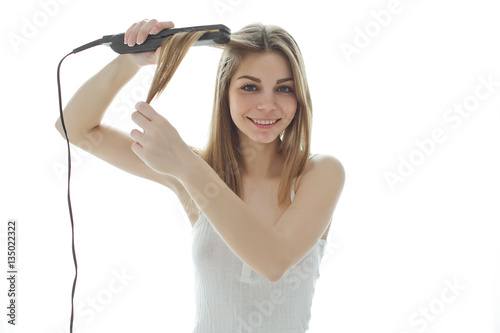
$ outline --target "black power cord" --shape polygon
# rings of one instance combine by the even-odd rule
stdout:
[[[74,226],[72,210],[70,192],[71,163],[71,155],[70,144],[64,120],[63,114],[61,93],[60,76],[60,71],[61,65],[64,59],[75,52],[73,51],[63,57],[58,66],[57,75],[58,90],[59,98],[60,117],[62,126],[66,139],[67,143],[68,155],[68,188],[67,197],[72,229],[72,246],[73,256],[75,268],[75,276],[73,284],[72,293],[71,308],[70,333],[74,332],[73,331],[74,305],[74,297],[75,291],[78,272],[78,269],[75,251],[74,234]]]
[[[67,198],[72,230],[72,250],[75,269],[75,275],[72,289],[71,308],[70,333],[73,333],[74,309],[74,298],[75,292],[78,273],[77,259],[76,258],[74,236],[74,221],[72,211],[70,191],[71,167],[71,154],[70,143],[64,120],[62,102],[61,92],[60,75],[60,71],[62,63],[69,55],[82,51],[95,46],[105,44],[110,42],[112,35],[109,35],[84,45],[74,50],[63,57],[59,63],[57,71],[57,78],[58,90],[59,104],[60,118],[62,126],[63,131],[66,139],[67,144],[68,158],[68,183]]]

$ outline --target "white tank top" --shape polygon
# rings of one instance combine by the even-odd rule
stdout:
[[[195,324],[193,333],[303,333],[307,331],[311,315],[311,307],[317,279],[320,275],[319,268],[327,241],[321,238],[311,251],[295,266],[287,272],[280,280],[272,282],[255,272],[234,254],[215,230],[203,213],[199,218],[192,230],[192,253],[195,271],[195,293],[196,309]],[[295,193],[292,185],[291,200],[293,200]]]

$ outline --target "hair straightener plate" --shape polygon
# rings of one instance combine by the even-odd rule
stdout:
[[[113,35],[107,35],[100,39],[84,45],[78,48],[74,49],[72,53],[76,53],[97,45],[105,45],[110,46],[113,51],[120,54],[154,51],[163,44],[164,39],[176,33],[182,32],[205,31],[209,31],[203,35],[195,42],[194,46],[206,45],[224,44],[230,42],[230,29],[224,25],[219,24],[217,25],[210,25],[198,26],[179,28],[165,29],[156,34],[150,34],[142,44],[137,44],[131,47],[124,43],[124,33]]]

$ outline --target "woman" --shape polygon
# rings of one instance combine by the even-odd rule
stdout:
[[[231,35],[231,42],[224,46],[218,72],[210,138],[205,150],[194,149],[187,145],[168,121],[145,102],[138,102],[131,119],[143,130],[135,129],[128,135],[100,123],[104,113],[122,87],[144,66],[168,61],[166,49],[148,53],[120,55],[82,86],[65,108],[64,116],[70,141],[76,145],[89,135],[98,135],[102,140],[95,146],[81,145],[94,155],[128,172],[164,185],[174,191],[185,209],[193,228],[193,254],[196,276],[196,315],[195,332],[304,332],[308,329],[311,303],[332,216],[344,184],[345,172],[337,158],[325,155],[310,156],[309,151],[312,110],[308,86],[300,50],[291,36],[280,27],[253,24]],[[172,22],[159,22],[155,20],[144,20],[132,25],[125,34],[124,42],[132,46],[145,40],[148,35],[174,26]],[[162,69],[156,72],[155,78],[162,77]],[[55,126],[63,134],[59,119]]]

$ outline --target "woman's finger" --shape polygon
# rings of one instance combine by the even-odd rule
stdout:
[[[132,113],[131,118],[135,124],[136,124],[142,128],[145,132],[146,128],[150,125],[151,120],[139,111],[135,111],[137,112]]]
[[[164,21],[162,22],[158,22],[153,26],[151,30],[151,34],[156,34],[161,31],[168,28],[169,29],[174,28],[175,24],[171,21]]]
[[[134,142],[131,147],[132,150],[137,156],[143,160],[143,148],[141,144],[137,142]]]
[[[147,119],[151,121],[154,121],[158,119],[160,115],[147,103],[142,101],[137,103],[136,102],[135,109]]]
[[[149,34],[155,34],[165,29],[174,27],[174,23],[171,21],[167,21],[159,22],[155,19],[150,20],[146,19],[141,21],[140,21],[133,24],[127,29],[124,35],[124,43],[132,46],[136,44],[136,43],[141,44],[146,40]]]
[[[143,133],[136,129],[133,129],[130,134],[131,138],[136,142],[143,146],[144,142],[144,137],[145,139],[144,133]]]
[[[146,39],[150,33],[153,28],[158,22],[156,19],[152,19],[143,24],[142,26],[138,32],[137,34],[136,43],[138,44],[142,44]]]
[[[145,19],[146,20],[139,21],[131,31],[129,35],[127,40],[128,42],[127,44],[130,46],[136,45],[138,34],[141,29],[149,20]]]
[[[135,23],[131,25],[126,31],[124,35],[124,43],[127,44],[128,40],[129,37],[131,33],[137,24],[138,23]]]

